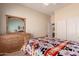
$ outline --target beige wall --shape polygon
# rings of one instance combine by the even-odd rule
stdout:
[[[73,39],[74,40],[78,40],[79,42],[79,28],[78,30],[79,26],[79,23],[78,25],[79,21],[79,4],[71,4],[59,10],[55,11],[55,16],[56,30],[56,37],[63,39],[68,39],[72,40]],[[73,34],[73,35],[72,36],[72,34]],[[74,38],[75,38],[76,39],[74,39]]]
[[[49,16],[42,13],[36,11],[29,8],[24,7],[20,5],[14,4],[4,4],[3,6],[2,4],[2,9],[3,15],[2,13],[1,27],[1,33],[4,34],[6,33],[6,19],[5,15],[11,15],[21,17],[26,18],[26,32],[32,33],[34,36],[39,37],[37,36],[41,37],[39,36],[45,36],[47,34],[48,30],[48,26]]]
[[[55,11],[55,19],[58,20],[70,18],[77,17],[79,16],[79,4],[71,4],[59,10]]]

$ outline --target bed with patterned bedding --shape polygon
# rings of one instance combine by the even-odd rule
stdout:
[[[26,42],[22,48],[22,51],[26,52],[25,53],[26,56],[28,54],[30,56],[79,56],[79,43],[74,41],[70,41],[57,39],[49,38],[40,38],[36,39],[31,39],[27,42]]]

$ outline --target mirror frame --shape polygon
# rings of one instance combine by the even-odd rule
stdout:
[[[19,17],[10,15],[6,15],[6,34],[11,33],[18,33],[16,32],[8,32],[8,21],[9,19],[7,18],[17,18],[23,20],[24,24],[24,32],[26,32],[26,18]]]

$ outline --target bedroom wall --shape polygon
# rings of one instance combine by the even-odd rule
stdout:
[[[1,19],[2,17],[1,22],[1,34],[5,34],[6,32],[6,19],[5,15],[9,15],[21,17],[26,18],[26,32],[32,33],[35,37],[39,37],[44,36],[48,33],[48,26],[49,16],[42,13],[36,11],[29,8],[27,8],[23,6],[15,4],[2,4],[2,15]]]
[[[59,10],[56,10],[55,12],[55,16],[56,30],[56,37],[63,39],[74,40],[79,41],[79,4],[71,4]]]

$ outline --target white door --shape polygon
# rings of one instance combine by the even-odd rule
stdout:
[[[56,37],[61,39],[65,39],[75,41],[79,41],[79,17],[72,17],[74,18],[70,18],[61,20],[56,20],[55,23],[55,28],[56,30],[55,29],[56,35]]]
[[[79,41],[79,17],[76,17],[75,20],[76,30],[75,28],[76,32],[76,36],[75,34],[76,38],[76,41]]]
[[[56,20],[55,22],[55,26],[56,38],[64,39],[65,41],[66,37],[66,20],[64,19],[62,20]]]
[[[76,28],[76,21],[73,17],[72,19],[67,19],[66,26],[67,24],[67,39],[70,40],[76,40],[77,39]]]

